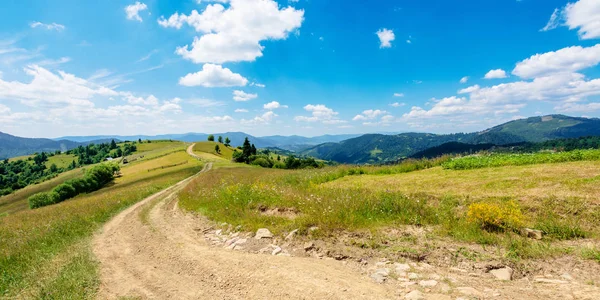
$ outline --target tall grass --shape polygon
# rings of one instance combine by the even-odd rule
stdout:
[[[593,161],[600,160],[600,150],[596,149],[591,149],[587,150],[577,150],[565,152],[544,152],[521,154],[502,154],[498,153],[490,154],[475,155],[457,158],[452,159],[442,164],[444,169],[462,170],[484,168],[490,167],[513,166],[550,163],[555,163],[579,161]]]
[[[96,264],[90,251],[89,239],[98,228],[118,212],[148,196],[198,172],[202,165],[184,153],[177,153],[153,161],[149,161],[122,169],[123,177],[117,179],[114,185],[86,195],[82,195],[61,203],[34,210],[23,211],[0,218],[0,298],[13,298],[19,296],[29,298],[48,298],[59,299],[92,298],[97,288]],[[146,169],[158,165],[181,160],[186,157],[190,158],[190,163],[177,167],[148,173]]]

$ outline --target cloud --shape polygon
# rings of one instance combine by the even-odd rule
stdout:
[[[152,50],[151,52],[137,60],[136,62],[138,63],[144,61],[145,61],[151,58],[152,55],[158,52],[158,50],[154,49],[156,50]]]
[[[390,114],[386,111],[378,110],[374,110],[370,109],[372,110],[366,110],[362,112],[362,114],[357,115],[352,119],[353,121],[366,120],[371,120],[376,118],[382,115],[385,115]]]
[[[393,96],[396,97],[403,97],[406,96],[402,93],[394,93]]]
[[[395,107],[402,107],[406,105],[406,103],[402,103],[397,102],[390,104],[390,106]]]
[[[464,78],[463,76],[460,80],[460,84],[461,83],[463,84],[468,82],[469,78],[470,77],[466,76]]]
[[[239,74],[233,72],[229,69],[219,65],[209,64],[204,64],[202,70],[196,73],[190,73],[179,79],[179,85],[189,86],[218,87],[223,87],[246,86],[248,82],[248,80]]]
[[[266,85],[254,82],[253,82],[249,85],[251,86],[255,86],[261,88],[265,88],[266,86]]]
[[[557,9],[555,9],[551,16],[549,21],[548,22],[540,31],[547,31],[552,30],[556,28],[560,25],[560,21],[559,17],[560,13],[560,11],[557,7]]]
[[[51,30],[62,31],[66,29],[65,25],[54,23],[47,24],[39,22],[33,22],[29,24],[31,28],[42,28],[47,30]]]
[[[6,114],[10,113],[11,109],[8,107],[2,104],[0,104],[0,114]]]
[[[590,47],[586,47],[576,46],[564,48],[556,51],[540,54],[536,54],[518,63],[512,72],[512,74],[528,79],[545,76],[555,73],[574,72],[598,65],[600,62],[600,44]]]
[[[25,68],[24,72],[33,78],[30,83],[23,83],[16,81],[7,82],[0,79],[0,98],[11,99],[17,100],[28,106],[37,107],[45,107],[66,104],[77,106],[93,106],[91,99],[96,96],[118,96],[117,92],[108,88],[97,86],[83,79],[77,77],[71,74],[59,71],[57,75],[40,66],[32,65]]]
[[[233,112],[238,113],[245,113],[250,112],[246,109],[237,109]]]
[[[382,28],[375,33],[378,37],[380,41],[380,48],[388,48],[392,47],[391,42],[395,40],[395,36],[392,30],[386,29],[387,28]]]
[[[140,105],[155,106],[159,104],[159,101],[155,96],[151,95],[145,98],[141,97],[136,97],[131,94],[127,94],[124,98],[125,101],[132,105]]]
[[[129,20],[133,20],[141,22],[143,21],[141,17],[139,16],[139,12],[142,11],[147,10],[147,5],[138,1],[139,2],[135,2],[135,4],[129,5],[125,7],[126,18]]]
[[[480,86],[478,85],[474,85],[469,87],[459,90],[458,93],[458,94],[462,94],[469,93],[476,91],[480,89]]]
[[[543,31],[548,31],[556,28],[560,26],[566,26],[571,30],[577,29],[579,38],[584,40],[591,39],[600,38],[600,2],[596,0],[580,0],[574,3],[568,3],[563,9],[555,9],[545,27],[540,30]]]
[[[497,79],[506,78],[507,76],[506,72],[504,70],[500,69],[495,69],[497,70],[491,70],[487,73],[485,74],[484,78],[487,79]]]
[[[200,13],[194,9],[189,15],[175,13],[166,20],[163,16],[158,20],[159,26],[179,29],[185,24],[192,27],[202,35],[195,37],[191,47],[187,45],[177,48],[176,53],[195,63],[218,63],[246,61],[252,61],[263,55],[264,46],[260,42],[267,40],[286,40],[290,32],[294,32],[300,28],[304,19],[304,11],[292,7],[280,8],[278,3],[272,0],[231,0],[227,8],[220,4],[210,4]]]
[[[204,108],[213,107],[218,107],[223,106],[226,104],[224,103],[225,102],[208,99],[199,98],[197,99],[193,99],[187,100],[187,103],[192,104],[192,105]]]
[[[329,122],[331,125],[331,122],[338,122],[335,120],[339,120],[337,117],[338,113],[322,104],[313,105],[309,104],[303,107],[305,108],[303,109],[311,113],[311,116],[296,116],[293,120],[304,122],[324,122],[322,123]]]
[[[276,114],[272,111],[267,111],[260,116],[256,116],[255,118],[249,120],[243,119],[239,122],[243,125],[252,125],[265,124],[269,124],[274,118],[278,116],[277,114]]]
[[[248,101],[254,99],[258,97],[258,95],[256,94],[245,93],[244,91],[238,90],[234,90],[233,93],[234,97],[233,98],[234,101],[241,102]]]
[[[286,105],[280,105],[280,103],[276,101],[273,101],[269,103],[263,105],[263,108],[268,110],[272,110],[280,108],[288,108],[288,106]]]
[[[60,58],[55,60],[51,59],[47,59],[40,61],[36,63],[35,64],[39,66],[53,66],[63,64],[71,61],[71,58],[67,57],[62,57]]]

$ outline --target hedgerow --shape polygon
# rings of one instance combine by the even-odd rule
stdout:
[[[28,198],[29,207],[32,209],[58,203],[74,197],[80,194],[92,192],[97,190],[103,187],[114,179],[114,174],[120,169],[118,165],[114,164],[103,164],[101,165],[95,166],[86,171],[86,175],[82,178],[70,180],[56,187],[50,192],[36,194]]]

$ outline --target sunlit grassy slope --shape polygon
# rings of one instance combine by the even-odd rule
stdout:
[[[217,158],[221,158],[227,160],[231,160],[234,149],[226,146],[224,144],[215,142],[206,141],[202,142],[197,142],[194,147],[194,153],[199,154],[200,156],[204,153],[208,153]],[[216,153],[215,148],[216,145],[219,145],[220,149],[220,153]]]
[[[28,209],[27,199],[32,195],[41,192],[47,192],[51,190],[56,186],[63,183],[68,180],[85,175],[83,169],[75,169],[61,174],[54,178],[36,185],[31,185],[5,196],[0,197],[0,217],[4,214],[9,214]]]
[[[145,158],[123,167],[121,171],[123,176],[115,180],[114,184],[95,192],[82,195],[61,203],[33,210],[25,210],[0,217],[0,298],[32,298],[71,299],[92,298],[97,290],[98,281],[97,266],[93,258],[89,242],[92,235],[102,224],[124,208],[199,171],[202,167],[202,163],[192,158],[183,151],[178,151],[155,159]],[[159,151],[167,152],[176,150],[167,146],[167,150],[157,147],[146,152]],[[188,163],[173,167],[160,168],[185,161]],[[183,150],[185,145],[180,143]]]
[[[217,170],[201,175],[180,194],[180,206],[186,209],[200,212],[217,221],[242,226],[251,231],[264,226],[277,233],[288,232],[294,229],[306,233],[310,227],[316,226],[322,234],[335,236],[336,232],[351,230],[385,230],[391,226],[414,225],[430,227],[440,238],[451,237],[460,242],[473,242],[497,246],[511,258],[541,257],[548,255],[575,253],[580,250],[557,248],[549,244],[559,240],[600,237],[600,183],[600,162],[594,161],[500,167],[465,171],[443,170],[440,166],[427,169],[411,168],[411,162],[400,166],[376,167],[333,167],[320,170],[299,170],[241,169]],[[510,203],[516,203],[521,226],[503,231],[489,231],[467,216],[470,205],[483,203],[489,207],[502,207]],[[518,230],[523,227],[539,229],[545,233],[544,241],[539,242],[520,236]],[[275,208],[296,212],[296,218],[267,215],[262,212]]]

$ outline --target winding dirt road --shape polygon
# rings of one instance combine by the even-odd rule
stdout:
[[[198,219],[177,209],[177,194],[194,176],[147,198],[124,211],[107,223],[93,241],[93,250],[100,263],[101,286],[98,297],[102,299],[114,299],[122,297],[139,297],[153,299],[383,299],[396,298],[390,286],[377,284],[344,266],[338,261],[307,258],[276,256],[246,253],[210,246],[197,230]],[[208,172],[212,166],[209,162],[201,172]],[[193,155],[191,145],[187,152]],[[142,221],[141,214],[148,216]]]

